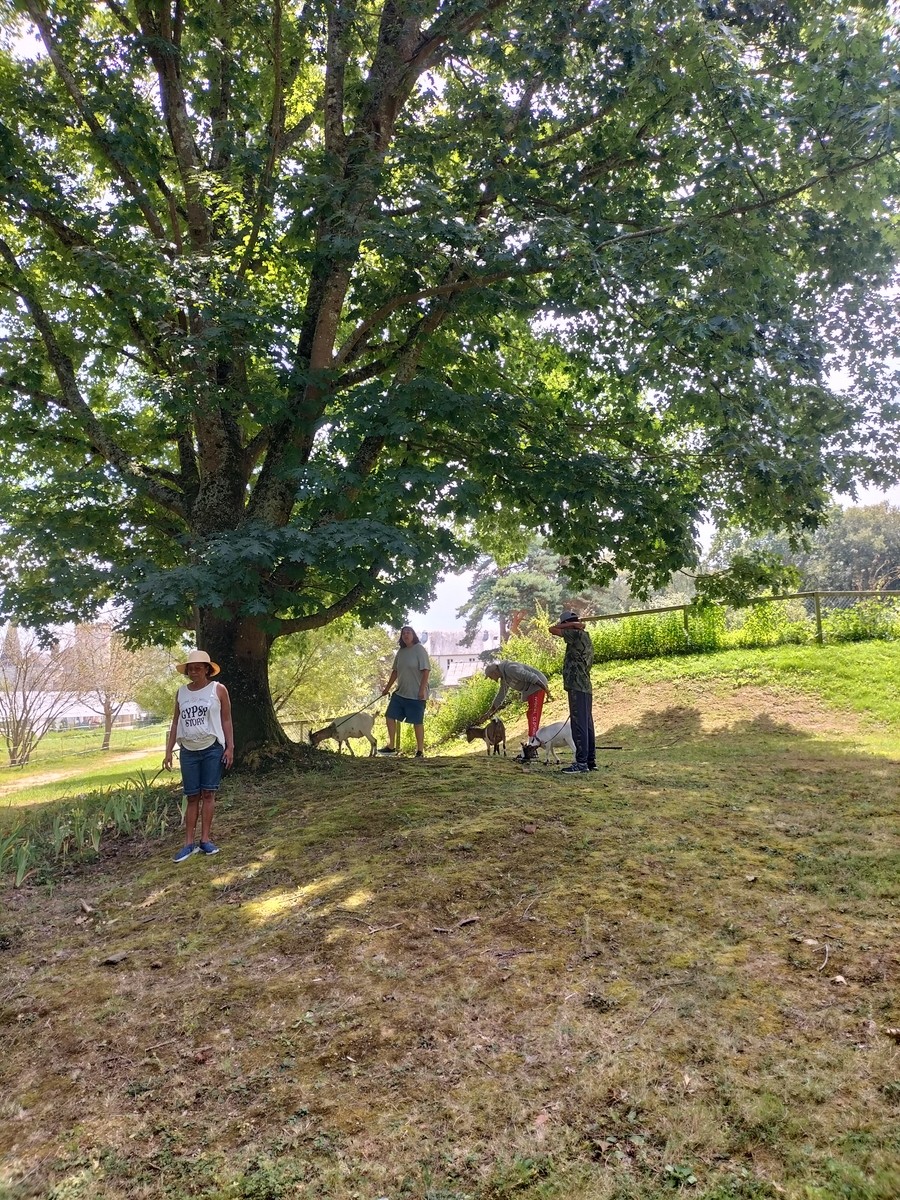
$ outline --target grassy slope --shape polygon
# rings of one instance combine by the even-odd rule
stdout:
[[[230,782],[217,826],[224,853],[174,868],[167,847],[122,843],[54,889],[7,891],[0,927],[0,1155],[12,1196],[120,1200],[144,1197],[358,1198],[652,1200],[682,1192],[709,1200],[894,1200],[900,1193],[900,1050],[883,1028],[900,1024],[896,995],[900,849],[893,740],[899,727],[891,647],[865,646],[734,654],[605,668],[596,673],[598,726],[627,750],[602,756],[605,771],[574,779],[458,751],[422,762],[318,759],[334,769]]]
[[[62,734],[49,734],[38,746],[29,764],[24,767],[0,768],[0,828],[17,817],[16,811],[29,806],[42,804],[95,789],[112,787],[134,777],[141,771],[153,775],[160,766],[164,748],[167,724],[113,731],[110,751],[101,751],[102,732],[95,730],[89,732],[73,731]]]

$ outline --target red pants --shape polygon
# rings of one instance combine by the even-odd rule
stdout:
[[[528,734],[529,738],[533,737],[536,733],[540,726],[540,721],[544,699],[546,694],[543,689],[534,693],[527,698],[527,720]]]

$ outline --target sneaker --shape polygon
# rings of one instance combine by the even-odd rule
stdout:
[[[416,758],[424,758],[425,756],[423,751],[416,751],[415,755],[413,756]]]
[[[199,844],[199,850],[205,855],[214,855],[220,852],[216,844],[211,841],[203,841],[201,840]]]
[[[560,773],[586,773],[589,769],[587,765],[582,763],[574,763],[569,766],[562,768]]]
[[[184,845],[173,857],[173,862],[180,863],[187,861],[191,857],[200,850],[199,846],[191,844],[192,845]]]
[[[399,752],[391,746],[387,746],[378,750],[377,753],[383,755],[393,755]]]

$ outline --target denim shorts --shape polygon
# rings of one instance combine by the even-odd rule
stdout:
[[[421,699],[404,697],[394,693],[391,697],[386,710],[386,717],[398,721],[405,721],[414,725],[423,724],[424,720],[426,701]]]
[[[217,791],[222,777],[224,746],[217,741],[209,747],[198,751],[180,748],[180,762],[184,795],[191,797],[203,791]]]

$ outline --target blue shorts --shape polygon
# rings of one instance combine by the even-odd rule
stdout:
[[[223,770],[224,746],[217,741],[212,746],[199,751],[180,748],[180,762],[184,795],[191,797],[203,791],[215,791],[219,788]]]
[[[411,698],[400,696],[395,692],[391,697],[386,710],[386,717],[398,721],[403,721],[415,725],[422,725],[424,720],[426,701],[416,698]]]

